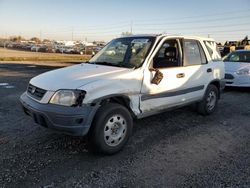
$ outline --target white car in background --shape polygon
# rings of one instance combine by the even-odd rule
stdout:
[[[226,86],[243,87],[250,87],[250,50],[238,50],[229,54],[224,58],[225,68],[225,76]]]
[[[38,52],[38,51],[40,48],[41,47],[37,45],[33,45],[31,48],[31,51]]]

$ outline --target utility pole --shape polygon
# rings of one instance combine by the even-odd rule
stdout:
[[[74,32],[74,28],[72,27],[71,39],[73,42],[73,37],[74,33],[72,32]]]
[[[210,38],[210,34],[208,34],[208,38]]]
[[[87,55],[87,37],[85,37],[85,55]]]
[[[7,35],[6,31],[5,33],[4,42],[4,48],[6,48]]]
[[[40,41],[42,41],[42,30],[40,30]]]
[[[130,26],[130,32],[132,35],[133,29],[133,21],[131,19]]]

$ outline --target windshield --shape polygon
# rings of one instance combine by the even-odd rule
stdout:
[[[223,61],[226,62],[243,62],[250,63],[250,51],[243,51],[237,52],[238,51],[234,52],[233,52],[229,54],[229,55],[225,57]]]
[[[128,37],[126,38],[121,38],[115,39],[113,40],[109,43],[99,52],[88,62],[90,63],[106,65],[123,67],[132,68],[141,66],[145,59],[153,43],[154,39],[154,37]]]

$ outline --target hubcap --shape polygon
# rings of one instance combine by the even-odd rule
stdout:
[[[207,107],[209,111],[213,110],[214,106],[215,108],[217,98],[216,95],[217,94],[213,91],[212,91],[208,94],[207,101]]]
[[[122,115],[116,114],[118,115],[114,115],[108,119],[108,120],[104,127],[104,139],[107,145],[112,146],[116,146],[120,144],[123,140],[125,137],[127,130],[127,124],[125,120]]]

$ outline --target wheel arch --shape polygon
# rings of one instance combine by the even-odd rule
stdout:
[[[108,103],[116,103],[121,105],[125,107],[130,113],[133,118],[137,117],[136,116],[132,110],[130,106],[131,99],[127,96],[122,94],[113,94],[105,96],[104,96],[100,98],[94,100],[93,103],[97,103],[101,106]]]
[[[215,79],[211,81],[208,85],[215,85],[217,87],[218,91],[218,97],[220,100],[221,94],[221,83],[219,82],[222,82],[218,79]]]

